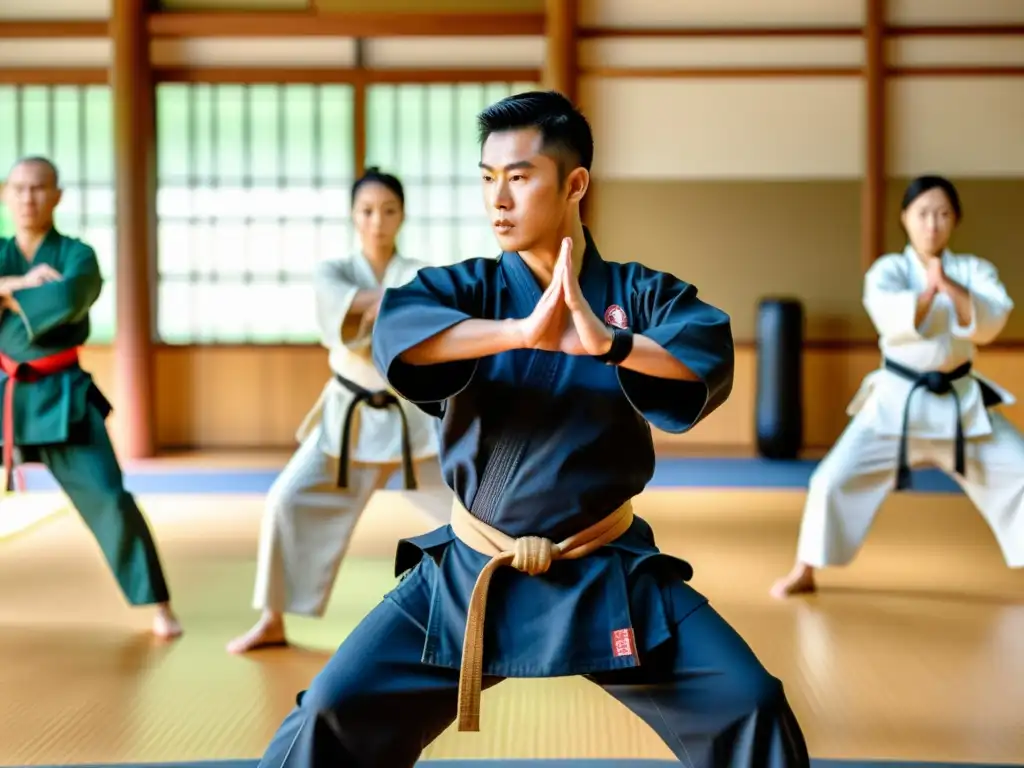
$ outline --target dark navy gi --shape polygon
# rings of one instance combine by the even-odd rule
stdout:
[[[604,262],[589,233],[579,280],[584,295],[597,317],[624,316],[634,333],[650,337],[700,377],[700,383],[656,378],[580,356],[521,349],[477,360],[414,367],[398,359],[406,350],[468,318],[499,319],[527,317],[541,297],[541,287],[517,253],[423,270],[408,285],[387,290],[374,328],[374,361],[396,392],[442,420],[441,467],[447,483],[474,515],[512,537],[541,536],[557,541],[602,519],[642,491],[654,473],[655,457],[650,424],[674,434],[689,430],[726,400],[732,388],[734,350],[728,315],[698,299],[694,286],[639,264]],[[686,581],[693,575],[688,563],[658,552],[650,526],[640,518],[615,542],[580,560],[556,561],[547,573],[532,577],[509,568],[498,569],[490,586],[484,642],[484,687],[506,678],[586,675],[646,721],[688,766],[809,766],[805,742],[778,680],[769,675],[743,640]],[[410,768],[426,746],[453,722],[467,606],[477,575],[489,558],[465,546],[447,526],[399,544],[395,572],[406,577],[357,627],[299,700],[268,748],[260,767]],[[486,702],[482,711],[482,728],[514,726],[488,720]]]

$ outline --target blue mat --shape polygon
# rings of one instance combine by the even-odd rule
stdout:
[[[663,458],[658,460],[650,488],[714,488],[804,490],[817,463],[811,460],[776,461],[754,458]],[[168,469],[157,471],[126,471],[126,485],[130,491],[137,494],[190,493],[205,494],[266,494],[279,470],[237,469],[186,470]],[[910,492],[939,493],[961,493],[959,486],[941,471],[931,469],[913,472],[914,489]],[[45,491],[57,490],[57,484],[46,470],[36,465],[29,465],[24,472],[28,490]],[[397,472],[390,480],[387,487],[396,490],[401,488],[401,475]]]
[[[423,768],[497,768],[501,766],[508,768],[676,768],[681,764],[675,761],[651,760],[602,760],[598,759],[558,760],[450,760],[422,761],[417,765]],[[966,763],[937,763],[886,761],[812,760],[812,768],[883,768],[887,766],[894,768],[1021,768],[1020,766]],[[256,768],[257,760],[224,760],[218,761],[176,763],[118,764],[59,766],[36,766],[32,768]]]

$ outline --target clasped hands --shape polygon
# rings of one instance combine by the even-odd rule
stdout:
[[[926,272],[926,290],[936,293],[950,293],[953,286],[946,276],[944,271],[941,257],[933,257],[925,264]]]
[[[583,295],[573,265],[572,238],[563,238],[559,255],[550,282],[533,311],[528,317],[514,321],[522,348],[562,352],[566,354],[599,356],[608,352],[612,342],[612,332],[599,317],[595,315]]]

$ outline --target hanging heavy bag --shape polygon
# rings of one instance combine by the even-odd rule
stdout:
[[[757,320],[757,376],[755,417],[756,423],[757,451],[762,457],[778,460],[789,460],[797,458],[803,444],[802,352],[804,330],[804,316],[802,304],[797,299],[781,298],[765,298],[759,302]]]

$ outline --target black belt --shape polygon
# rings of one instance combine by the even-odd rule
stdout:
[[[910,406],[911,400],[916,390],[923,387],[933,394],[939,395],[952,394],[956,409],[955,470],[962,478],[965,474],[965,445],[963,433],[959,395],[953,386],[953,382],[968,375],[971,370],[971,363],[967,362],[950,372],[933,371],[922,373],[901,365],[889,359],[884,359],[885,369],[911,382],[912,386],[905,405],[900,443],[896,484],[896,490],[904,490],[912,487],[908,455],[908,441]]]
[[[351,435],[351,428],[356,408],[361,403],[375,410],[393,408],[397,410],[401,419],[402,443],[402,465],[406,490],[415,490],[417,487],[413,464],[412,452],[407,418],[397,396],[387,391],[371,391],[335,373],[334,378],[353,394],[353,398],[346,411],[342,433],[337,481],[337,488],[348,488],[348,471]]]

